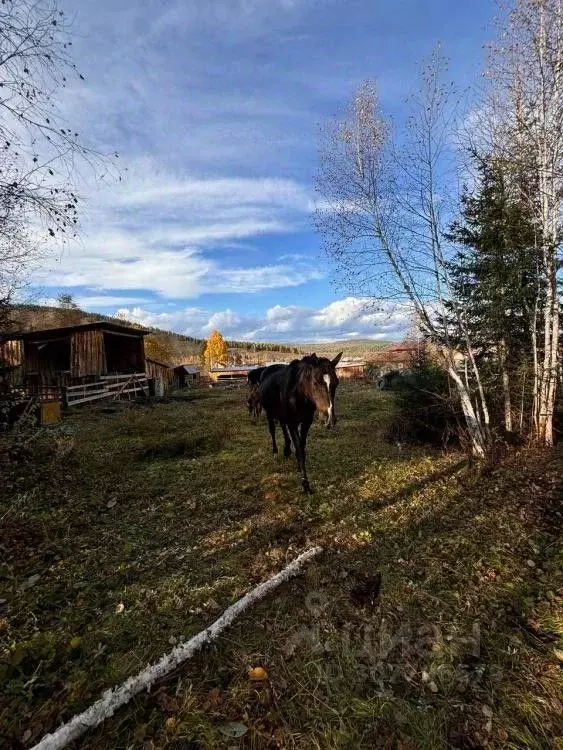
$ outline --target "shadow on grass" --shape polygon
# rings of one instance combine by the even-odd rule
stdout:
[[[138,452],[136,456],[137,460],[146,460],[150,461],[159,460],[166,460],[180,458],[193,458],[211,455],[218,453],[224,446],[226,441],[225,437],[217,435],[203,435],[190,438],[172,439],[161,439],[151,444],[148,440],[148,445]]]
[[[541,600],[543,582],[536,567],[548,566],[555,549],[551,527],[534,568],[526,564],[526,542],[542,535],[558,491],[552,484],[542,484],[541,469],[521,466],[518,458],[481,484],[467,486],[460,482],[421,516],[414,509],[408,522],[381,531],[372,544],[351,543],[329,551],[305,571],[305,577],[287,584],[234,625],[214,648],[203,653],[162,684],[160,690],[174,697],[178,736],[200,748],[224,747],[216,725],[243,717],[249,731],[241,747],[268,748],[272,736],[286,736],[288,747],[359,748],[387,747],[448,748],[512,747],[547,748],[556,733],[558,709],[556,664],[539,638],[531,638],[513,618],[515,606],[523,613],[530,599]],[[171,739],[161,727],[169,713],[158,697],[145,699],[119,719],[113,719],[81,746],[102,749],[107,738],[120,732],[120,747],[125,747],[142,723],[159,748]],[[350,600],[349,589],[357,578],[383,569],[382,597],[376,607],[357,608]],[[247,681],[246,667],[258,663],[267,667],[271,680],[262,688]],[[395,493],[394,502],[407,501],[414,490],[431,491],[434,483],[425,481]],[[250,536],[245,544],[265,561],[265,540]],[[536,485],[542,499],[531,504],[528,485],[522,493],[522,479]],[[378,637],[384,622],[392,644]],[[376,653],[365,649],[368,632]],[[495,483],[502,482],[504,492],[499,496]],[[477,637],[471,627],[477,621],[480,625]],[[228,550],[217,550],[219,560]],[[216,701],[209,710],[210,694]],[[489,729],[488,714],[495,716]]]
[[[495,628],[505,628],[488,603],[504,604],[503,578],[485,578],[492,553],[503,542],[523,543],[518,506],[511,514],[510,495],[518,493],[518,473],[500,497],[493,492],[494,476],[482,486],[465,488],[458,478],[463,460],[411,480],[407,455],[391,457],[389,448],[376,443],[380,415],[372,403],[361,430],[345,424],[337,440],[323,432],[313,436],[315,480],[322,490],[310,500],[300,494],[293,460],[279,477],[276,500],[264,500],[272,465],[267,438],[245,421],[236,395],[220,395],[211,424],[210,403],[190,406],[189,417],[163,404],[156,426],[144,418],[132,419],[121,437],[113,435],[114,424],[104,425],[102,451],[80,470],[86,488],[58,476],[57,499],[66,491],[66,502],[48,513],[48,496],[38,511],[52,565],[32,587],[21,589],[36,571],[43,552],[31,549],[20,532],[17,551],[7,535],[6,551],[23,556],[9,596],[25,591],[14,612],[18,640],[29,643],[21,663],[13,665],[4,717],[17,738],[23,714],[35,738],[95,699],[105,689],[171,648],[169,638],[193,635],[254,584],[282,568],[286,558],[310,542],[321,542],[332,551],[307,571],[305,579],[285,586],[239,622],[219,644],[186,666],[176,684],[180,719],[178,738],[214,750],[224,745],[214,726],[222,720],[238,720],[246,711],[250,730],[245,747],[266,747],[263,732],[280,728],[303,738],[288,747],[372,747],[379,730],[395,738],[410,733],[377,708],[383,697],[412,711],[413,725],[435,712],[438,726],[453,727],[472,701],[492,701],[482,678],[463,697],[454,692],[453,704],[462,707],[449,720],[447,694],[434,696],[419,682],[423,664],[415,663],[414,683],[384,681],[383,689],[355,655],[341,680],[319,686],[311,665],[323,675],[342,655],[339,651],[301,652],[293,662],[282,647],[297,627],[311,619],[306,600],[313,589],[326,591],[331,605],[318,627],[326,627],[325,642],[341,643],[342,622],[369,623],[372,613],[353,608],[347,595],[352,579],[383,569],[382,612],[391,623],[406,618],[416,627],[428,620],[466,625],[476,611]],[[161,748],[173,741],[162,728],[168,715],[156,698],[142,698],[84,741],[83,747],[105,748],[111,735],[114,748],[141,746],[137,730],[143,725]],[[364,497],[354,492],[364,474],[372,472],[374,460],[406,469],[396,491]],[[252,658],[260,658],[284,682],[272,683],[278,705],[258,703],[245,673]],[[521,574],[527,587],[534,575],[531,568],[519,569],[511,551],[504,575],[511,580]],[[229,693],[221,705],[210,710],[204,701],[212,686]],[[48,628],[54,636],[35,648],[27,634]],[[350,737],[321,742],[324,732],[335,734],[343,726]],[[365,699],[377,707],[363,715],[354,702]],[[484,564],[484,584],[474,576],[479,558]],[[68,644],[75,635],[84,639],[80,648],[73,651]],[[274,725],[263,724],[266,709],[276,715]],[[121,615],[115,611],[121,601],[125,608]],[[463,653],[450,655],[459,663]]]

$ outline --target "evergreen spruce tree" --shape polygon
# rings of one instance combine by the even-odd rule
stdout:
[[[530,177],[521,171],[516,173],[500,159],[492,157],[475,159],[478,178],[475,191],[465,190],[462,196],[460,218],[451,225],[447,239],[461,247],[449,267],[453,299],[447,306],[452,314],[444,323],[455,333],[454,305],[460,310],[481,363],[487,368],[489,389],[502,391],[504,410],[504,427],[507,432],[514,431],[513,404],[516,386],[514,376],[532,358],[532,326],[539,324],[533,317],[538,296],[539,274],[536,228],[533,208],[521,197],[530,191],[519,190],[519,181]]]

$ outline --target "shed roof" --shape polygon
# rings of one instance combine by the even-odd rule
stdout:
[[[145,336],[151,332],[147,329],[141,328],[104,321],[95,321],[95,322],[70,326],[29,331],[9,334],[4,338],[26,340],[41,340],[55,337],[63,337],[78,332],[92,330],[102,330],[115,333],[120,333],[135,336]]]
[[[341,369],[351,367],[362,367],[366,364],[365,360],[351,359],[341,360],[336,366],[336,369]]]
[[[181,364],[183,365],[178,365],[174,367],[175,371],[179,370],[183,370],[185,373],[195,375],[193,374],[198,374],[202,371],[197,367],[193,365],[185,364]]]
[[[229,372],[246,372],[255,369],[259,366],[255,365],[250,366],[238,365],[231,365],[233,366],[228,366],[217,368],[210,368],[210,372],[226,373]]]

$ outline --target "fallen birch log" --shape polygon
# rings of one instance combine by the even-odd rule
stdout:
[[[166,676],[181,664],[189,659],[206,644],[212,642],[248,608],[265,597],[277,587],[299,573],[304,563],[320,553],[323,548],[315,547],[303,553],[276,575],[259,585],[231,606],[210,626],[187,641],[178,645],[168,654],[164,656],[155,664],[148,667],[137,675],[126,680],[120,687],[106,691],[100,699],[84,712],[76,716],[51,734],[47,734],[32,750],[60,750],[79,737],[90,728],[94,728],[113,715],[117,709],[129,702],[131,698],[144,690],[149,690],[156,681]]]

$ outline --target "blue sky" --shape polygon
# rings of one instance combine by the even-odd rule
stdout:
[[[47,300],[63,290],[71,292],[86,310],[125,314],[138,320],[198,336],[217,326],[226,336],[259,340],[306,341],[361,337],[399,339],[409,325],[407,310],[385,303],[374,306],[333,284],[332,272],[313,227],[314,182],[318,125],[337,113],[364,78],[376,80],[383,108],[398,119],[416,78],[419,63],[439,40],[450,61],[451,74],[462,88],[478,77],[494,0],[459,3],[446,0],[165,0],[156,4],[134,0],[64,0],[74,26],[73,46],[75,59],[86,80],[66,91],[62,104],[65,114],[87,141],[104,151],[119,151],[121,168],[127,168],[119,185],[84,185],[85,203],[81,238],[44,264],[35,277],[36,293]]]

